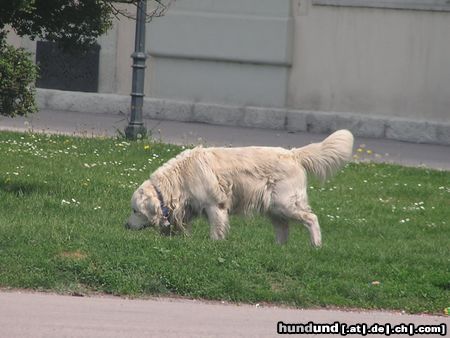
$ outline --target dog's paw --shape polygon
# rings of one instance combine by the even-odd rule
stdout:
[[[316,248],[320,248],[322,245],[321,239],[319,237],[318,239],[314,239],[311,241],[311,245]]]

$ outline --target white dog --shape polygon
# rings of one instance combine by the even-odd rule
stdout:
[[[287,241],[290,220],[302,222],[309,230],[312,245],[321,246],[321,232],[317,217],[311,210],[307,196],[307,173],[324,180],[352,158],[353,136],[348,130],[339,130],[320,143],[313,143],[301,148],[287,149],[275,147],[207,148],[199,147],[184,151],[155,171],[134,193],[131,201],[132,213],[126,224],[126,228],[139,229],[148,226],[159,226],[161,230],[170,228],[170,224],[183,231],[192,217],[205,212],[210,224],[210,235],[212,239],[224,239],[229,229],[228,217],[230,213],[238,213],[249,214],[253,212],[263,213],[271,219],[275,230],[277,243],[282,244]]]

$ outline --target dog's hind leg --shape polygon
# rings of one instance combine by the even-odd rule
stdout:
[[[289,224],[287,220],[282,218],[272,216],[270,218],[272,222],[275,232],[276,239],[276,243],[281,245],[286,243],[288,239],[289,233]]]
[[[210,237],[215,240],[225,239],[227,233],[229,229],[228,210],[225,208],[221,208],[217,206],[210,206],[205,209],[210,225]]]
[[[316,247],[320,247],[322,243],[321,240],[321,231],[317,216],[314,213],[305,211],[298,211],[294,213],[294,217],[302,222],[306,227],[309,230],[310,234],[311,244]]]
[[[309,231],[310,233],[311,244],[317,247],[321,246],[321,231],[317,216],[313,213],[311,211],[310,207],[305,203],[298,203],[298,199],[296,203],[290,203],[285,201],[281,201],[284,203],[277,203],[273,205],[275,206],[272,210],[272,216],[277,217],[284,218],[302,222]]]
[[[301,210],[298,209],[294,210],[285,209],[283,213],[284,216],[290,219],[302,222],[309,231],[310,235],[311,244],[316,247],[320,247],[322,242],[321,241],[321,231],[317,216],[313,213],[311,211]]]
[[[311,212],[307,197],[306,183],[301,181],[300,188],[295,188],[298,184],[298,177],[293,177],[295,178],[279,181],[277,184],[272,195],[272,201],[269,213],[276,217],[283,218],[302,222],[310,232],[311,244],[316,247],[321,246],[321,232],[317,216]]]

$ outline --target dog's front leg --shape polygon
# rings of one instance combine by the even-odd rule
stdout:
[[[221,208],[216,205],[208,206],[205,210],[209,221],[210,227],[210,237],[215,240],[225,239],[227,233],[229,229],[228,210],[225,208]]]

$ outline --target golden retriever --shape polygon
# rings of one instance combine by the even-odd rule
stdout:
[[[197,147],[191,150],[186,150],[157,169],[134,193],[131,201],[132,213],[126,223],[126,228],[139,229],[149,226],[159,227],[163,231],[173,225],[174,229],[184,230],[191,218],[204,212],[210,224],[210,235],[212,239],[224,239],[229,229],[229,214],[234,213],[250,214],[256,212],[267,215],[273,223],[277,243],[283,244],[288,240],[289,221],[302,222],[309,229],[312,246],[321,246],[321,232],[317,217],[310,208],[307,195],[307,173],[324,180],[351,159],[353,146],[353,135],[347,130],[338,130],[319,143],[313,143],[300,148],[287,149],[276,147],[238,147],[234,148],[214,147],[209,148]]]

